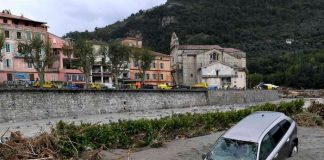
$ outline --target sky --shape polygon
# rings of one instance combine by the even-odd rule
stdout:
[[[29,18],[33,20],[39,21],[46,22],[49,27],[49,32],[61,36],[71,31],[93,31],[95,27],[103,27],[107,25],[111,24],[119,20],[123,20],[132,14],[137,12],[140,10],[145,10],[165,3],[167,0],[0,0],[0,10],[8,9],[11,10],[12,14],[19,15],[23,14],[24,17]]]

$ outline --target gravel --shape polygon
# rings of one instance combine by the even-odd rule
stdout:
[[[218,132],[213,134],[205,136],[188,139],[178,140],[172,141],[167,143],[164,147],[156,149],[154,148],[146,148],[141,151],[135,152],[129,154],[129,151],[119,150],[114,150],[109,152],[105,152],[105,159],[110,160],[173,160],[197,160],[202,159],[201,156],[202,154],[207,152],[217,139],[224,132]],[[289,160],[324,160],[324,128],[308,128],[298,127],[299,147],[299,152],[296,157],[290,158]]]

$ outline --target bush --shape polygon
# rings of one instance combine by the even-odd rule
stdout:
[[[198,114],[192,114],[176,115],[159,119],[149,120],[145,119],[135,120],[124,120],[116,123],[95,125],[87,124],[75,125],[74,123],[68,124],[60,121],[52,131],[53,134],[60,139],[59,145],[62,153],[67,157],[77,155],[88,148],[96,149],[104,145],[108,148],[120,148],[124,149],[148,146],[152,143],[154,147],[157,142],[158,145],[162,144],[161,140],[172,140],[178,137],[192,137],[204,135],[217,131],[227,129],[248,115],[256,111],[279,111],[284,113],[287,115],[294,115],[302,112],[303,100],[297,100],[288,103],[284,102],[277,105],[273,104],[268,104],[260,105],[237,111],[217,112]]]

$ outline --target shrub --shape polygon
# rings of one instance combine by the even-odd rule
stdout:
[[[95,125],[87,124],[75,125],[74,123],[68,124],[60,121],[52,131],[53,134],[61,140],[59,144],[61,151],[66,157],[79,155],[78,154],[88,148],[97,149],[104,145],[108,148],[122,148],[124,149],[136,147],[143,147],[152,144],[155,146],[162,144],[161,140],[172,140],[178,137],[192,137],[209,134],[209,133],[221,130],[227,129],[248,115],[256,111],[279,111],[284,113],[287,115],[294,115],[302,112],[303,100],[298,100],[290,102],[283,102],[277,105],[273,104],[268,104],[260,105],[237,111],[217,112],[198,114],[190,114],[176,115],[159,119],[150,120],[146,119],[134,120],[120,120],[119,122],[108,124]]]

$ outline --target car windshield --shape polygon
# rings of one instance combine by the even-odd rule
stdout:
[[[257,143],[241,141],[223,138],[220,138],[213,147],[211,151],[207,154],[206,159],[207,160],[256,160],[257,156]]]

